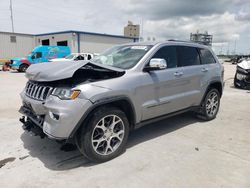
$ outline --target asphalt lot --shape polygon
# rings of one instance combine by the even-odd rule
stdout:
[[[19,94],[24,87],[26,80],[23,73],[7,72],[0,71],[0,162],[0,187],[70,187],[184,187],[250,187],[250,91],[235,89],[232,84],[235,69],[235,65],[225,64],[225,88],[219,113],[215,120],[208,122],[203,122],[194,118],[188,114],[181,115],[156,123],[149,125],[131,133],[126,152],[114,160],[101,164],[91,164],[77,151],[64,152],[60,150],[60,145],[53,141],[31,136],[23,131],[18,120],[20,116],[18,112],[21,103]]]

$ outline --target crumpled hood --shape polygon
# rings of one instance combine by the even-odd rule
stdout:
[[[250,69],[250,60],[243,60],[242,62],[237,64],[238,66],[244,69]]]
[[[35,64],[31,65],[26,71],[26,77],[30,80],[42,82],[53,81],[65,79],[72,77],[77,70],[84,66],[88,64],[92,64],[101,68],[119,72],[124,72],[124,70],[117,68],[112,67],[94,63],[89,61],[64,61],[62,62],[51,62]]]

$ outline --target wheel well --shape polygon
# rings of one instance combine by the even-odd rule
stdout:
[[[25,63],[23,63],[19,65],[19,69],[20,68],[24,66],[30,67],[29,66],[29,65]]]
[[[134,127],[135,123],[135,112],[134,108],[129,100],[130,99],[120,99],[116,100],[110,100],[103,102],[99,102],[101,103],[97,104],[86,114],[82,118],[78,124],[72,132],[70,137],[72,138],[73,137],[77,135],[81,129],[82,128],[86,126],[81,126],[88,122],[92,115],[92,114],[96,109],[106,107],[111,107],[109,106],[115,107],[123,111],[127,117],[129,122],[130,129],[131,131]]]
[[[123,111],[126,115],[128,119],[129,123],[130,129],[133,129],[135,124],[135,113],[134,108],[133,108],[131,103],[126,99],[120,99],[122,100],[114,101],[103,105],[108,105],[116,107]]]
[[[211,83],[209,86],[207,91],[208,91],[213,88],[217,89],[219,92],[221,98],[223,92],[222,88],[222,84],[219,82],[213,82],[215,83]]]

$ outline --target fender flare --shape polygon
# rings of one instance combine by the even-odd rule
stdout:
[[[131,106],[132,110],[133,118],[132,116],[132,120],[133,128],[136,122],[136,112],[133,104],[131,100],[126,96],[115,96],[113,97],[109,97],[105,98],[95,101],[91,107],[85,112],[76,125],[70,134],[68,139],[70,139],[74,138],[77,132],[80,128],[84,122],[84,121],[88,120],[90,114],[97,108],[101,106],[110,104],[124,100]]]
[[[27,59],[23,59],[19,61],[21,62],[20,66],[23,64],[27,64],[29,66],[31,64]]]
[[[221,96],[219,97],[222,97],[223,91],[223,83],[222,85],[221,81],[213,81],[209,83],[204,93],[201,101],[200,104],[202,104],[202,103],[205,98],[207,93],[213,84],[220,84],[221,88],[220,87],[221,91],[219,91],[219,92]]]

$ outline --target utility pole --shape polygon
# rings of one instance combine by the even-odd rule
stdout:
[[[234,49],[234,53],[236,56],[236,40],[235,38]]]
[[[140,31],[139,42],[142,42],[143,40],[143,18],[141,18],[141,26]]]
[[[230,50],[229,52],[230,46],[230,41],[228,41],[227,54],[228,56],[230,52]]]
[[[12,30],[13,34],[14,33],[14,29],[13,16],[12,4],[12,0],[10,0],[10,8],[11,16]]]

